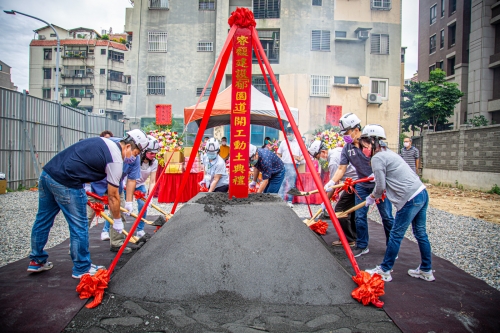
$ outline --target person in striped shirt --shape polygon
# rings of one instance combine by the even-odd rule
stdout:
[[[404,141],[404,146],[401,150],[401,156],[414,172],[418,174],[417,170],[419,169],[419,152],[417,148],[413,146],[412,147],[412,142],[411,138],[405,138]]]

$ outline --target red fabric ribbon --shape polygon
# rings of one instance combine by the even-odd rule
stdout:
[[[136,200],[139,200],[145,198],[145,196],[143,192],[139,190],[135,190],[137,191],[134,191],[134,196]]]
[[[248,193],[256,193],[258,192],[258,188],[256,187],[250,188],[249,186]]]
[[[88,192],[88,190],[86,193],[87,195],[92,197],[98,200],[103,201],[101,202],[105,205],[109,205],[108,196],[100,196],[92,192]]]
[[[328,223],[321,220],[318,220],[318,221],[310,226],[310,229],[317,233],[321,235],[325,235],[328,228]]]
[[[97,216],[101,216],[101,213],[104,212],[104,205],[102,203],[98,202],[92,202],[88,201],[88,205],[93,209],[96,215]]]
[[[204,186],[200,186],[200,192],[207,192],[210,190]]]
[[[231,27],[236,24],[238,26],[243,28],[247,28],[251,26],[255,27],[256,26],[256,22],[254,18],[253,12],[246,8],[243,8],[237,7],[237,9],[231,13],[231,15],[228,20],[228,23]]]
[[[352,277],[353,281],[360,286],[352,291],[351,296],[366,306],[371,302],[375,307],[380,308],[384,305],[383,301],[379,300],[379,297],[385,294],[384,289],[384,282],[379,274],[375,274],[371,275],[365,271],[361,271],[358,275]]]
[[[108,285],[109,277],[108,271],[105,269],[99,269],[95,275],[86,274],[82,276],[76,290],[79,294],[80,299],[87,299],[94,296],[94,300],[90,303],[85,306],[88,308],[93,308],[97,306],[101,303],[103,298],[104,292]]]

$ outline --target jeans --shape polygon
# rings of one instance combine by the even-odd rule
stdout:
[[[355,211],[356,229],[357,235],[356,246],[363,249],[368,247],[369,237],[368,230],[367,215],[369,207],[363,207]],[[388,244],[390,232],[394,222],[394,219],[392,215],[392,205],[387,198],[384,201],[380,200],[380,202],[377,206],[382,219],[382,221],[386,237],[386,244]],[[364,201],[368,195],[369,195],[373,192],[373,188],[367,188],[363,187],[359,184],[356,184],[355,187],[357,194],[355,197],[355,203],[356,205]]]
[[[285,169],[281,170],[283,171],[273,174],[270,179],[269,177],[268,183],[266,187],[263,192],[264,193],[278,193],[283,181],[285,174]]]
[[[71,258],[74,265],[72,271],[73,275],[79,275],[85,273],[90,269],[91,263],[89,247],[88,228],[88,223],[86,211],[87,196],[83,187],[78,189],[69,188],[57,182],[43,170],[39,179],[39,205],[37,215],[32,229],[31,240],[31,248],[30,259],[38,263],[42,263],[46,262],[48,258],[48,254],[44,249],[47,242],[50,230],[53,225],[55,217],[61,210],[69,226],[70,236],[70,246]]]
[[[285,163],[284,166],[285,170],[284,181],[283,181],[279,190],[279,194],[283,200],[292,202],[294,198],[294,196],[285,193],[292,188],[296,187],[297,174],[295,171],[294,165],[290,163]],[[287,200],[284,199],[287,195]]]
[[[420,269],[427,272],[432,269],[431,262],[431,248],[426,231],[426,215],[429,199],[427,191],[425,189],[412,199],[407,202],[396,214],[395,221],[390,233],[390,237],[381,267],[385,271],[391,270],[394,265],[395,259],[398,254],[402,240],[409,225],[412,225],[413,234],[417,241],[420,250],[421,260]]]
[[[143,207],[145,203],[142,199],[138,199],[137,202],[138,206],[138,210],[137,215],[139,214]],[[144,228],[145,222],[141,220],[136,229],[136,232],[144,230]],[[141,186],[135,188],[135,189],[140,191],[145,194],[147,193],[147,191],[145,185],[141,185]],[[143,217],[145,220],[147,217],[147,207]],[[126,191],[124,191],[124,194],[126,198]]]

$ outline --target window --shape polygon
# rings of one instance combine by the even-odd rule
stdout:
[[[44,60],[52,60],[52,49],[44,49]]]
[[[449,38],[448,48],[450,48],[454,46],[456,41],[456,22],[448,27],[448,40]]]
[[[270,95],[265,81],[263,75],[252,75],[252,85],[258,90],[265,95],[269,97],[271,97]],[[276,101],[279,101],[277,93],[275,88],[271,80],[269,75],[267,75],[267,79],[271,88],[272,93],[273,91],[273,96]],[[276,77],[277,82],[279,83],[279,75],[275,75]]]
[[[148,34],[148,52],[167,52],[167,32],[155,32],[149,31]]]
[[[122,102],[123,94],[124,93],[115,92],[111,91],[107,91],[107,100],[114,101]]]
[[[338,76],[334,76],[334,84],[345,84],[345,77],[341,76],[343,77]]]
[[[372,79],[371,82],[371,93],[380,94],[383,98],[387,98],[388,94],[388,80],[386,79]]]
[[[330,76],[311,75],[310,86],[310,96],[325,97],[329,97],[330,95]]]
[[[429,42],[429,54],[435,53],[436,51],[436,35],[434,35],[430,37]]]
[[[436,22],[437,14],[437,6],[435,3],[430,9],[430,23],[431,25],[435,23]]]
[[[346,31],[335,31],[335,37],[338,38],[346,38]]]
[[[271,64],[275,64],[279,63],[279,48],[280,30],[258,30],[258,36],[263,48],[266,55],[268,59]],[[252,63],[258,63],[257,59],[254,52],[252,52]]]
[[[348,84],[352,84],[359,85],[359,77],[348,77]]]
[[[51,79],[51,69],[49,68],[43,68],[43,71],[44,79]]]
[[[440,49],[444,48],[444,41],[445,37],[444,33],[444,29],[440,31]]]
[[[212,87],[207,87],[203,96],[209,96],[211,92]],[[203,91],[203,88],[196,88],[196,96],[200,96]]]
[[[199,43],[198,41],[197,51],[200,52],[213,52],[213,42],[206,42],[200,41]]]
[[[444,70],[444,62],[442,61],[436,63],[436,68],[438,68],[442,70]]]
[[[312,0],[312,5],[315,6],[322,6],[322,0]]]
[[[168,0],[149,0],[149,9],[169,9],[169,5]]]
[[[106,49],[102,48],[104,49],[101,49],[101,55],[106,55]]]
[[[100,69],[100,73],[101,75],[105,75],[106,73],[105,74],[106,70],[104,69]]]
[[[57,35],[55,33],[51,33],[50,36],[51,37],[57,38]]]
[[[65,87],[63,96],[67,98],[70,97],[70,98],[73,97],[81,98],[85,97],[85,88],[83,87],[74,87],[72,88],[66,88]]]
[[[45,89],[41,90],[43,91],[43,99],[49,99],[50,101],[51,97],[51,90],[49,89]]]
[[[122,72],[115,71],[111,70],[108,70],[109,75],[109,79],[110,81],[121,82],[125,83],[125,79]]]
[[[64,56],[67,58],[87,58],[87,50],[88,50],[87,46],[67,46],[65,47]]]
[[[253,0],[253,11],[255,19],[278,18],[280,17],[280,0]]]
[[[389,35],[385,34],[371,34],[371,54],[389,54]]]
[[[215,0],[199,0],[199,10],[215,10]]]
[[[124,60],[124,53],[114,51],[110,50],[109,49],[108,55],[108,59],[112,59],[110,60],[115,61],[123,62]]]
[[[436,64],[432,64],[434,65],[429,66],[429,74],[434,70],[436,69]]]
[[[371,9],[380,10],[390,10],[391,8],[391,0],[371,0]]]
[[[105,90],[104,89],[100,89],[99,93],[102,94],[106,93],[105,92]]]
[[[441,17],[444,17],[445,11],[445,0],[441,0]]]
[[[165,95],[165,76],[148,76],[147,94],[150,95]]]
[[[3,68],[1,64],[0,65],[0,70],[1,72]]]
[[[85,66],[64,66],[64,76],[69,77],[79,77],[81,78],[86,77],[86,71]]]
[[[449,2],[450,14],[449,14],[450,16],[455,13],[456,9],[457,1],[455,0],[449,0]]]
[[[312,34],[311,36],[312,41],[311,50],[314,51],[330,51],[330,31],[326,30],[312,30]]]
[[[452,58],[448,58],[447,63],[447,76],[450,76],[455,74],[455,57],[450,57]]]

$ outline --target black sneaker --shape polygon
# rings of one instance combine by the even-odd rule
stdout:
[[[365,254],[369,253],[369,249],[368,247],[364,248],[355,247],[352,251],[354,255],[354,257],[358,257],[364,254]]]
[[[128,254],[132,252],[132,249],[129,247],[125,247],[124,252],[123,250],[123,254]],[[111,247],[110,250],[112,252],[119,252],[119,251],[121,247]]]

